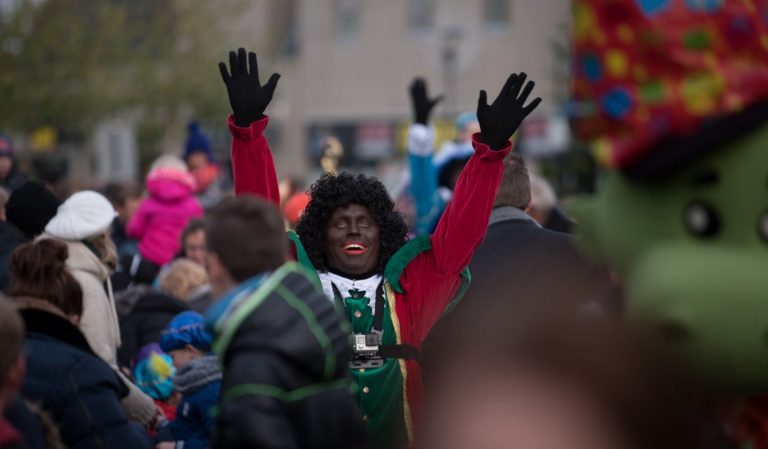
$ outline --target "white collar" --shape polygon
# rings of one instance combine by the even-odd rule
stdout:
[[[317,272],[325,294],[332,302],[334,298],[333,284],[337,286],[342,295],[353,289],[361,290],[365,292],[365,296],[373,300],[375,299],[376,290],[383,279],[383,275],[376,274],[364,279],[349,279],[333,273],[327,272]]]

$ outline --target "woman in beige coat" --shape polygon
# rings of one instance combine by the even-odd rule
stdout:
[[[63,242],[67,245],[69,253],[67,267],[80,284],[83,292],[83,314],[79,324],[80,329],[95,352],[115,370],[129,388],[130,394],[122,400],[124,409],[130,418],[149,428],[154,422],[158,412],[151,398],[143,393],[119,371],[117,360],[117,349],[120,344],[120,333],[109,274],[114,269],[117,259],[116,250],[109,237],[110,227],[116,213],[107,199],[97,192],[91,191],[82,191],[74,194],[59,207],[57,214],[47,225],[42,238],[52,238]]]

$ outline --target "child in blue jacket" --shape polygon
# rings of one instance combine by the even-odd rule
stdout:
[[[222,375],[219,363],[215,355],[210,354],[212,340],[212,336],[206,328],[203,317],[195,312],[187,311],[179,314],[167,325],[161,336],[160,347],[170,356],[177,371],[174,380],[174,387],[183,397],[177,408],[175,419],[166,426],[158,435],[158,440],[165,441],[156,446],[160,449],[203,449],[208,447],[209,439],[214,423],[212,412],[219,400]]]

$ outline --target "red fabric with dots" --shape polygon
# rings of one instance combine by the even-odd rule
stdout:
[[[684,136],[694,131],[708,118],[733,113],[768,97],[768,0],[727,1],[723,0],[574,0],[572,95],[573,99],[574,129],[578,136],[593,143],[599,159],[610,167],[625,168],[654,150],[654,144],[668,136]]]

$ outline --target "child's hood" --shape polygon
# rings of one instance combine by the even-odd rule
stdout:
[[[162,202],[170,203],[177,202],[192,195],[196,185],[195,180],[189,172],[164,168],[160,168],[151,171],[147,178],[147,189],[152,197]]]

